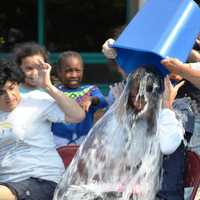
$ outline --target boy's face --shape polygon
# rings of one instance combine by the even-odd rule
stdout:
[[[62,66],[58,74],[60,80],[65,87],[70,88],[78,88],[80,85],[82,80],[83,72],[83,68],[82,64],[78,58],[74,57],[71,57],[64,61],[63,60]]]
[[[16,82],[7,81],[3,87],[4,88],[0,88],[0,110],[6,112],[10,112],[16,108],[19,103],[21,99],[21,98],[18,85]]]
[[[23,71],[25,74],[25,85],[29,87],[33,87],[33,88],[37,87],[38,72],[37,67],[42,62],[44,62],[44,58],[39,54],[38,55],[28,56],[22,59],[22,62],[20,66]]]

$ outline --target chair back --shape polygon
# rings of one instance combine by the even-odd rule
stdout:
[[[62,159],[65,166],[65,168],[69,165],[76,153],[79,147],[79,145],[67,145],[65,146],[64,146],[57,148],[57,150]]]
[[[186,155],[186,168],[185,175],[184,186],[187,187],[193,187],[192,193],[190,199],[190,200],[194,200],[199,186],[200,186],[200,156],[196,153],[190,150],[187,150]]]

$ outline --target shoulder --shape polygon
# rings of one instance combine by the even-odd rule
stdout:
[[[49,105],[54,103],[55,101],[49,94],[42,90],[34,90],[30,92],[25,95],[22,96],[23,100],[24,101],[29,104],[32,105],[37,105],[35,104],[46,107],[49,106]]]
[[[77,89],[78,91],[83,93],[84,94],[90,93],[91,95],[91,92],[96,91],[98,89],[95,85],[91,85],[87,84],[88,85],[82,85],[78,88]]]
[[[60,84],[55,86],[60,90],[64,92],[66,91],[70,91],[70,89],[66,88],[64,85]]]
[[[30,92],[27,94],[27,97],[31,98],[40,99],[47,99],[52,100],[53,99],[48,93],[43,90],[34,90]]]
[[[97,87],[95,85],[86,84],[82,85],[78,88],[83,90],[86,89],[91,89]]]

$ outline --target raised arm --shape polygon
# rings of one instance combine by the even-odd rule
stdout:
[[[52,83],[50,79],[51,64],[50,66],[48,63],[40,62],[40,65],[37,66],[38,70],[38,86],[44,89],[56,102],[60,108],[65,114],[65,121],[68,122],[72,122],[76,123],[82,121],[85,117],[85,113],[78,103],[72,99],[68,97],[62,92],[55,87]]]
[[[198,88],[200,89],[200,70],[198,70],[196,66],[199,65],[199,68],[200,69],[200,63],[183,63],[179,60],[175,58],[167,58],[163,60],[161,62],[167,69],[173,73],[177,74],[181,76],[185,79],[189,81],[193,84]]]
[[[160,143],[161,152],[164,154],[170,154],[174,152],[179,146],[180,145],[182,140],[183,140],[184,131],[183,126],[181,122],[177,120],[175,113],[172,109],[172,105],[174,101],[179,88],[184,84],[184,82],[180,82],[180,83],[174,86],[171,83],[168,77],[166,77],[164,81],[165,81],[165,88],[163,100],[163,108],[159,115],[158,122],[157,120],[158,131]]]

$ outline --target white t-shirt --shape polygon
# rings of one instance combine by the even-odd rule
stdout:
[[[10,181],[17,182],[31,177],[35,177],[52,181],[57,182],[59,181],[64,171],[64,166],[62,161],[55,148],[55,145],[53,139],[53,135],[51,131],[51,122],[64,122],[64,114],[57,105],[54,100],[46,93],[38,90],[34,90],[27,95],[23,96],[18,106],[11,113],[0,112],[0,182],[6,182]]]
[[[161,152],[166,155],[171,154],[176,151],[176,150],[184,139],[184,132],[185,132],[181,121],[178,121],[176,117],[175,112],[169,109],[163,109],[159,114],[158,120],[157,122],[159,137]]]

